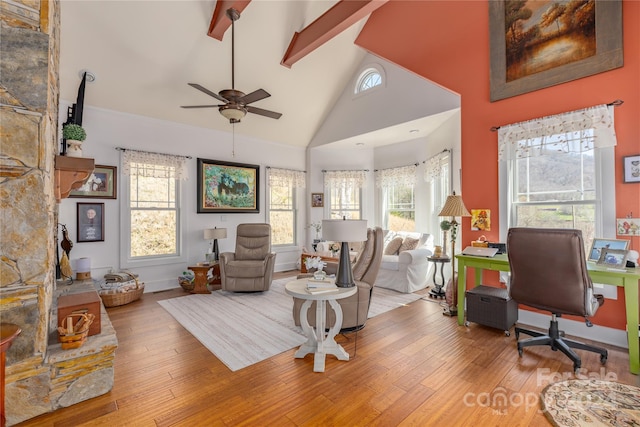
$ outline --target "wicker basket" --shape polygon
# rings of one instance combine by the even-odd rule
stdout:
[[[178,279],[180,285],[185,291],[189,292],[193,290],[195,286],[195,284],[193,281],[193,277],[189,276],[179,276]]]
[[[92,313],[75,313],[67,316],[60,322],[60,326],[58,329],[59,335],[59,339],[62,349],[71,349],[78,348],[84,344],[88,336],[89,329],[95,317]]]
[[[113,293],[109,294],[99,294],[105,307],[113,307],[128,304],[139,299],[144,291],[144,283],[140,283],[136,280],[137,288],[126,292]]]

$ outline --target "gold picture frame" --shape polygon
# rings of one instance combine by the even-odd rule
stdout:
[[[584,5],[595,5],[595,24],[591,23],[591,27],[595,26],[595,45],[597,49],[593,55],[555,66],[547,64],[549,68],[536,64],[543,71],[538,71],[532,66],[528,74],[522,77],[508,80],[507,33],[519,30],[524,35],[530,38],[531,43],[519,49],[511,44],[509,51],[519,53],[520,57],[539,58],[543,57],[531,51],[537,48],[532,41],[541,39],[544,35],[532,32],[533,25],[543,25],[541,14],[524,12],[527,6],[526,2],[518,11],[512,11],[513,15],[507,17],[505,13],[505,0],[489,1],[490,73],[490,101],[492,102],[563,83],[610,70],[623,66],[622,7],[622,0],[595,0]],[[543,43],[551,43],[555,38],[572,36],[576,33],[561,33],[559,29],[557,37],[545,33]],[[549,8],[566,6],[568,2],[548,1]],[[567,53],[558,54],[555,58],[565,58]],[[554,25],[560,25],[561,19],[554,19]],[[522,37],[514,37],[514,40],[522,40]],[[527,19],[521,19],[531,13]]]
[[[324,194],[322,193],[312,193],[311,198],[311,206],[314,207],[324,207]]]

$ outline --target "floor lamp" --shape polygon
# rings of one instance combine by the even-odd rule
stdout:
[[[341,287],[351,287],[355,286],[351,264],[349,246],[348,242],[358,242],[367,240],[367,220],[348,220],[344,219],[324,220],[322,222],[323,238],[326,240],[342,242],[341,246],[339,262],[336,277],[336,286]]]
[[[447,197],[445,204],[438,216],[443,217],[453,217],[449,222],[450,228],[451,255],[452,275],[451,279],[452,287],[452,299],[451,304],[448,309],[444,314],[452,316],[457,316],[457,284],[455,278],[455,244],[457,236],[458,223],[454,217],[469,217],[471,215],[465,206],[461,196],[460,195],[456,195],[454,190],[453,194]]]

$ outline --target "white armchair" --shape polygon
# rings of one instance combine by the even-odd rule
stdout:
[[[376,280],[375,285],[380,287],[394,290],[405,293],[411,293],[426,288],[428,281],[429,270],[431,266],[427,258],[433,254],[433,236],[427,233],[409,232],[393,232],[385,231],[385,250],[392,239],[400,237],[404,239],[407,237],[419,240],[415,249],[405,250],[396,254],[392,254],[383,255],[382,260],[381,267]]]

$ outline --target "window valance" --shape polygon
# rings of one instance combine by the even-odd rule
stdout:
[[[617,144],[614,126],[613,106],[603,105],[508,125],[499,127],[498,149],[499,161],[505,161],[520,158],[532,157],[542,155],[546,152],[579,152],[598,148],[611,147]]]
[[[441,176],[446,165],[448,164],[450,156],[450,152],[448,149],[433,156],[425,161],[424,180],[427,182],[431,182],[440,177]]]
[[[186,168],[186,158],[187,157],[127,149],[122,151],[123,167],[122,174],[127,175],[132,175],[132,166],[136,175],[145,177],[166,178],[173,178],[181,180],[187,180],[188,176]]]
[[[304,188],[306,185],[306,173],[303,171],[284,169],[272,168],[268,168],[268,182],[270,186],[277,186],[299,188]]]
[[[363,188],[366,184],[366,170],[341,170],[339,171],[324,171],[324,186],[330,188]]]
[[[414,165],[379,170],[375,170],[376,178],[375,177],[376,187],[388,187],[400,185],[409,186],[415,185],[416,181],[416,172],[417,166]]]

